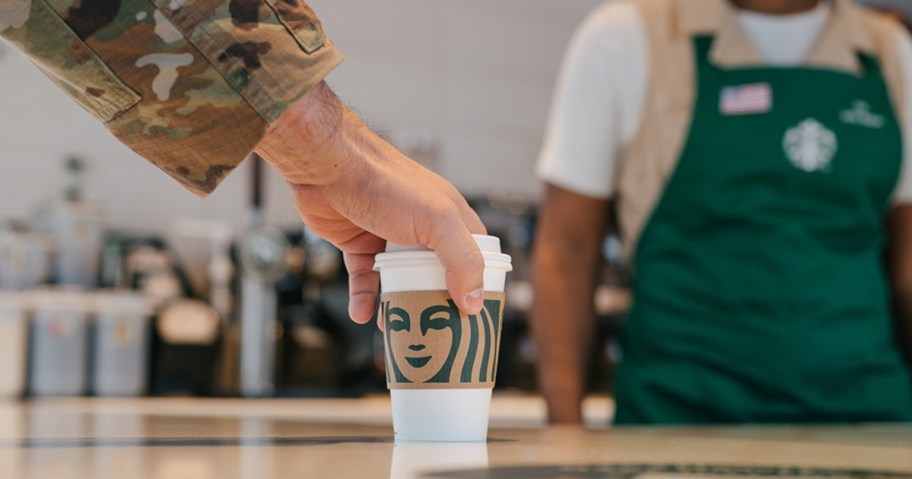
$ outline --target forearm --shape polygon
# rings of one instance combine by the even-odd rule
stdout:
[[[295,201],[306,222],[321,222],[320,215],[314,213],[314,203],[323,203],[350,218],[358,218],[357,226],[366,230],[381,231],[393,224],[409,231],[409,244],[435,245],[444,242],[435,224],[458,213],[462,215],[467,208],[461,194],[447,181],[409,159],[365,125],[355,113],[343,105],[325,84],[319,84],[304,98],[290,107],[257,147],[257,152],[268,162],[277,169],[293,188]],[[420,188],[434,193],[421,204],[401,203],[396,210],[384,207],[400,196],[410,196],[403,190]],[[472,223],[474,230],[483,230],[473,211],[466,220]],[[354,238],[337,237],[337,241],[347,241]],[[420,211],[421,217],[413,216]]]
[[[578,423],[582,422],[581,403],[585,393],[588,359],[590,354],[594,329],[592,298],[596,261],[579,257],[578,253],[552,245],[543,245],[537,249],[534,258],[534,286],[535,294],[531,317],[538,353],[537,363],[539,386],[547,401],[549,420],[558,423]]]
[[[381,178],[384,173],[395,173],[395,162],[406,159],[403,155],[364,124],[358,115],[345,106],[325,83],[321,82],[306,96],[290,106],[286,112],[267,133],[256,149],[257,153],[280,172],[289,183],[298,186],[320,186],[337,185],[344,180],[349,184],[353,176]]]
[[[303,98],[291,105],[264,137],[256,149],[257,153],[280,172],[289,183],[297,185],[327,185],[336,182],[348,169],[358,155],[355,138],[370,133],[361,130],[363,125],[356,115],[345,107],[325,83],[321,82]]]
[[[889,235],[888,262],[894,311],[896,342],[903,352],[908,363],[912,368],[912,206],[906,205],[901,205],[893,208],[889,217],[888,226]]]
[[[905,357],[907,364],[912,368],[912,289],[905,291],[894,291],[894,305],[896,317],[896,323],[895,327],[897,342]]]
[[[389,185],[391,177],[408,177],[407,172],[417,166],[365,125],[361,119],[338,99],[325,83],[320,83],[304,98],[292,105],[258,145],[256,151],[281,174],[294,189],[299,209],[308,210],[308,203],[317,199],[330,202],[333,207],[343,209],[350,215],[363,219],[359,226],[365,228],[379,228],[382,222],[395,222],[396,218],[372,210],[374,201],[350,201],[354,198],[363,198],[365,191],[396,187]],[[439,188],[453,197],[461,198],[452,186],[441,180]],[[431,188],[434,181],[425,180],[424,187]]]

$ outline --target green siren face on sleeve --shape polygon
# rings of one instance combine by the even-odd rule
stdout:
[[[461,312],[445,291],[386,293],[382,295],[380,318],[383,323],[387,365],[388,386],[392,389],[471,388],[493,388],[502,321],[503,293],[486,293],[483,310],[475,315],[468,315]]]
[[[435,380],[439,382],[442,378],[437,376],[448,376],[443,368],[452,369],[453,354],[459,341],[461,326],[459,312],[452,300],[448,300],[448,306],[431,306],[420,312],[420,321],[412,321],[408,312],[402,308],[390,307],[385,312],[388,341],[404,347],[391,348],[392,359],[401,375],[412,382],[421,383]],[[383,304],[388,307],[389,301]],[[438,345],[446,347],[432,347]]]

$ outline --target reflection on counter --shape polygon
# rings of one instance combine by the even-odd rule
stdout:
[[[358,464],[347,464],[343,459],[350,452],[343,452],[324,464],[315,464],[308,450],[318,457],[328,455],[324,447],[317,449],[308,446],[354,445],[376,444],[378,448],[360,457],[380,466],[377,477],[386,477],[392,452],[392,442],[385,437],[386,429],[369,428],[370,436],[352,434],[344,429],[233,414],[229,417],[177,417],[153,412],[103,411],[85,401],[82,406],[53,401],[37,401],[30,403],[0,403],[0,478],[103,478],[116,477],[162,479],[182,478],[211,479],[230,477],[249,479],[287,477],[288,468],[306,470],[309,465],[323,474],[290,477],[364,477],[345,474],[345,466],[363,470]],[[205,412],[212,403],[187,403],[191,407]]]
[[[484,470],[488,469],[488,452],[486,443],[396,443],[393,450],[390,474],[390,479],[417,479],[425,476],[430,472],[453,469],[473,469]]]

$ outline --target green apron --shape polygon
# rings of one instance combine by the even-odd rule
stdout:
[[[877,59],[859,54],[864,71],[859,75],[814,68],[719,68],[709,61],[713,37],[695,38],[698,92],[690,133],[674,173],[643,232],[635,253],[634,303],[621,340],[623,356],[616,375],[616,423],[746,423],[894,421],[912,420],[912,380],[893,339],[888,281],[883,262],[885,239],[884,219],[902,160],[902,136]],[[763,89],[773,94],[768,113],[725,115],[720,109],[723,89],[733,94],[732,108],[763,106]]]

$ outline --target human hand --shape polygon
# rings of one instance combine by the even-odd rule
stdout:
[[[471,234],[486,234],[486,229],[477,215],[449,182],[406,157],[367,128],[353,112],[341,105],[329,89],[322,84],[287,111],[257,149],[261,156],[280,171],[291,186],[296,206],[305,224],[316,233],[342,250],[349,275],[350,296],[349,313],[354,322],[365,323],[373,316],[380,277],[372,269],[375,254],[383,251],[387,240],[395,243],[424,245],[437,253],[446,270],[448,290],[460,309],[473,315],[482,308],[484,259]]]

